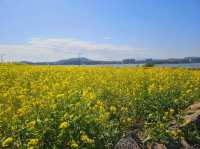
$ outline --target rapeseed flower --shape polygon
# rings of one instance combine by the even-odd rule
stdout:
[[[35,120],[32,121],[26,124],[26,127],[31,128],[35,128],[36,122]]]
[[[13,142],[13,138],[11,137],[9,137],[5,139],[2,143],[2,147],[6,147],[10,146]]]
[[[29,147],[38,145],[39,141],[40,140],[33,138],[35,139],[29,139],[28,145]]]
[[[73,140],[72,139],[70,146],[72,148],[78,148],[80,146]]]
[[[60,129],[64,129],[69,127],[69,126],[68,122],[64,121],[66,122],[62,122],[59,127]]]
[[[110,109],[111,114],[112,113],[116,113],[117,109],[115,106],[111,106]]]
[[[89,138],[86,134],[82,134],[80,140],[81,138],[81,142],[82,141],[86,144],[90,144],[94,143],[94,140]]]

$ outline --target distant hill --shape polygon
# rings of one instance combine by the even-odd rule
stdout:
[[[121,64],[121,61],[105,61],[97,60],[93,60],[83,57],[79,58],[72,58],[64,60],[61,60],[53,62],[33,62],[25,61],[21,61],[21,63],[35,65],[99,65],[103,64],[101,65],[106,64]]]
[[[87,63],[94,61],[83,57],[81,58],[72,58],[64,60],[60,60],[52,63],[55,65],[79,65]]]
[[[114,64],[150,64],[173,64],[190,63],[200,63],[200,57],[193,57],[177,58],[159,59],[151,59],[151,58],[143,60],[127,59],[125,59],[121,61],[109,61],[97,60],[93,60],[83,57],[79,57],[81,58],[73,58],[62,60],[57,61],[53,62],[37,62],[21,61],[21,63],[35,65],[97,65]]]

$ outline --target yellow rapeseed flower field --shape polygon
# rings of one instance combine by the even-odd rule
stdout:
[[[181,119],[184,114],[183,111],[187,106],[200,99],[200,71],[180,68],[124,68],[102,67],[89,67],[37,66],[6,64],[0,66],[0,148],[18,149],[35,148],[51,148],[55,149],[66,148],[112,148],[118,140],[131,126],[137,119],[143,119],[145,122],[143,138],[148,138],[148,141],[154,141],[159,140],[165,142],[169,141],[170,137],[178,139],[182,137],[188,138],[192,138],[196,141],[200,141],[199,131],[195,128],[190,128],[190,132],[184,129],[179,129],[171,131],[169,128],[170,122],[175,121],[181,124]]]

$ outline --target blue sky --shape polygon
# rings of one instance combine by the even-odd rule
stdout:
[[[127,58],[164,58],[173,57],[196,56],[200,56],[200,0],[0,0],[0,53],[6,54],[5,59],[10,60],[52,61],[65,58],[74,57],[80,52],[82,56],[96,59],[102,59],[111,60]]]

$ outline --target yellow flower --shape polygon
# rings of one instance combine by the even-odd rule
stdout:
[[[59,127],[59,128],[64,129],[68,127],[69,127],[69,126],[68,122],[62,122]]]
[[[169,112],[165,112],[165,114],[164,112],[165,116],[169,116]]]
[[[91,88],[87,88],[89,89],[83,91],[82,96],[86,98],[91,99],[91,100],[96,98],[96,95],[92,92]]]
[[[172,114],[174,113],[174,109],[170,108],[169,112]]]
[[[96,105],[100,106],[104,106],[103,102],[99,100],[97,100]]]
[[[82,134],[81,137],[81,141],[82,141],[87,144],[91,144],[94,143],[94,140],[89,138],[86,134]]]
[[[177,133],[180,134],[182,132],[181,129],[177,129]]]
[[[128,112],[128,108],[126,107],[122,107],[121,110],[123,112]]]
[[[17,115],[17,116],[21,117],[22,116],[27,112],[28,108],[25,106],[26,107],[19,108],[16,113]]]
[[[151,94],[155,93],[157,89],[155,84],[151,84],[148,89],[148,93]]]
[[[73,140],[71,143],[70,147],[73,148],[78,148],[80,146]]]
[[[110,112],[113,113],[114,113],[118,110],[117,109],[115,106],[111,106],[110,108]]]
[[[7,147],[11,145],[13,141],[13,138],[11,137],[9,137],[2,142],[2,147]]]
[[[126,120],[128,123],[132,121],[132,119],[131,118],[127,118]]]
[[[25,100],[26,98],[26,96],[25,95],[21,95],[17,97],[19,100]]]
[[[178,133],[176,130],[172,130],[170,133],[172,137],[177,137]]]
[[[26,127],[31,128],[35,128],[36,123],[35,119],[34,121],[32,121],[26,124]]]
[[[38,145],[39,140],[37,139],[30,139],[28,143],[28,146],[34,146]]]

